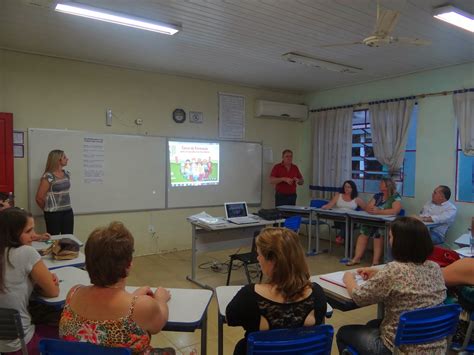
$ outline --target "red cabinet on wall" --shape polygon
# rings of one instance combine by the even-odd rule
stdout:
[[[6,193],[14,191],[14,177],[13,154],[13,114],[9,113],[0,113],[0,192],[4,192]]]

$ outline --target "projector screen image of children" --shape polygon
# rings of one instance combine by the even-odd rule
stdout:
[[[170,167],[169,165],[171,187],[216,185],[219,183],[219,143],[213,142],[171,141],[168,141]]]

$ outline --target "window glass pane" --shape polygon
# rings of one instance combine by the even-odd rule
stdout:
[[[358,179],[354,178],[354,177],[353,175],[353,180],[355,183],[357,187],[358,191],[358,192],[362,192],[363,190],[363,181],[362,179]]]
[[[403,196],[409,196],[414,197],[415,193],[415,179],[416,157],[416,152],[406,152],[405,154],[403,172],[404,172],[403,177]]]
[[[463,151],[458,151],[458,169],[457,194],[457,198],[459,201],[474,202],[474,157],[464,155]]]
[[[362,111],[354,111],[353,114],[353,125],[358,125],[365,124],[365,110],[360,110]]]

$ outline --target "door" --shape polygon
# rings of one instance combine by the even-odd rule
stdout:
[[[13,114],[9,113],[4,113],[0,112],[0,192],[14,192],[14,177],[13,154]]]

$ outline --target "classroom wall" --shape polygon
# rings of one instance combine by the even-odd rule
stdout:
[[[453,112],[452,95],[428,97],[419,100],[419,109],[417,139],[415,198],[403,197],[403,205],[408,214],[418,213],[425,202],[431,199],[431,192],[437,185],[444,184],[451,187],[453,194],[451,200],[457,206],[458,212],[456,220],[448,233],[448,241],[452,242],[467,230],[474,212],[474,203],[454,202],[454,195],[456,164],[456,153],[455,155],[457,129]],[[465,88],[474,87],[474,62],[465,64],[388,79],[330,90],[311,93],[306,96],[306,103],[312,108],[328,107],[391,98]],[[308,133],[305,144],[300,148],[307,155],[311,148],[311,137]],[[310,124],[306,122],[308,129]]]
[[[301,153],[301,135],[304,130],[304,124],[285,120],[263,119],[254,117],[254,99],[262,99],[302,104],[303,97],[299,94],[263,90],[235,85],[164,74],[120,68],[71,60],[0,50],[0,111],[14,113],[14,129],[25,131],[29,128],[46,128],[80,130],[99,133],[140,134],[193,138],[218,139],[218,111],[217,92],[225,92],[246,95],[246,117],[245,140],[263,142],[264,147],[272,147],[275,162],[279,161],[281,151],[286,148],[294,149],[295,162],[307,171],[307,160]],[[191,245],[191,228],[184,218],[204,210],[215,216],[224,215],[223,207],[208,208],[176,209],[153,211],[75,216],[75,232],[80,239],[85,240],[94,227],[107,224],[113,220],[123,221],[136,237],[136,256],[174,250],[189,249]],[[14,162],[16,205],[27,207],[27,154],[24,159],[17,158]],[[204,124],[192,124],[187,121],[180,125],[173,122],[170,115],[175,108],[204,112]],[[264,165],[263,200],[262,207],[269,208],[273,206],[273,187],[266,181],[272,165],[268,163]],[[114,114],[112,127],[105,126],[105,108],[111,108]],[[156,237],[152,238],[148,231],[148,224],[156,226]],[[308,192],[305,188],[301,193],[302,201],[308,201]],[[143,126],[137,127],[133,123],[136,118],[143,119]],[[40,231],[45,228],[41,217],[36,222]],[[143,171],[145,175],[147,162],[143,161]],[[45,162],[48,152],[44,152]],[[74,176],[72,182],[74,188]]]

